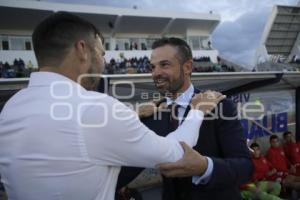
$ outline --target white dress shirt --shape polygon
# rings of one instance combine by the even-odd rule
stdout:
[[[198,137],[198,132],[203,119],[203,113],[198,110],[192,110],[189,115],[194,115],[166,138],[157,135],[146,127],[140,122],[136,113],[117,100],[104,94],[88,91],[66,77],[55,73],[45,72],[36,72],[31,75],[28,87],[15,94],[5,105],[0,115],[0,173],[10,200],[113,200],[120,166],[135,166],[152,168],[160,163],[176,161],[182,157],[184,151],[178,141],[186,141],[191,147],[196,144]]]
[[[170,105],[174,103],[177,105],[179,105],[178,110],[178,120],[179,124],[181,124],[187,107],[189,105],[192,98],[194,94],[194,86],[191,84],[187,90],[185,91],[174,100],[171,99],[167,97],[167,105]],[[208,166],[206,171],[205,172],[202,176],[193,176],[192,181],[193,183],[197,185],[200,184],[207,184],[209,181],[211,177],[214,165],[212,159],[208,157],[206,157],[208,161]],[[188,132],[185,134],[190,134],[190,132]]]

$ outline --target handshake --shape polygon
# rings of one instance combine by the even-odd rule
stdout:
[[[226,98],[226,96],[219,92],[208,90],[209,91],[202,92],[194,95],[191,101],[190,105],[193,109],[197,109],[201,110],[204,114],[208,114],[209,113],[216,107],[219,102]],[[138,112],[139,117],[142,118],[148,117],[152,115],[157,112],[167,109],[167,104],[161,100],[157,101],[156,101],[145,103],[140,105],[137,112]]]

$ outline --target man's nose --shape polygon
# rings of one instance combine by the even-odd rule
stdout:
[[[152,76],[155,77],[160,76],[162,71],[161,71],[159,67],[154,67],[152,70]]]

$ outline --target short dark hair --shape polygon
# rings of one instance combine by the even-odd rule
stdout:
[[[260,147],[259,144],[254,142],[254,143],[251,144],[250,147],[252,149],[256,147],[260,148],[258,147]]]
[[[288,135],[293,133],[291,131],[287,131],[283,133],[283,136],[284,138]]]
[[[35,29],[32,35],[33,46],[34,50],[37,60],[39,66],[48,65],[56,65],[60,64],[63,60],[64,56],[67,54],[70,47],[80,40],[85,40],[90,47],[94,46],[92,39],[95,39],[98,35],[103,42],[103,38],[98,29],[94,25],[87,21],[75,15],[71,14],[67,12],[58,12],[49,16],[40,23]]]
[[[277,135],[271,135],[269,140],[270,142],[274,139],[279,139]]]
[[[170,45],[177,48],[179,56],[180,62],[182,64],[189,60],[193,58],[191,49],[187,43],[183,40],[179,38],[171,37],[169,38],[165,37],[155,41],[152,45],[152,49],[155,49],[166,45]]]

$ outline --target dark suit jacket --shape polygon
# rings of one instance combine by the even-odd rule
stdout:
[[[230,99],[224,99],[214,111],[218,119],[211,120],[205,119],[203,122],[199,132],[199,137],[197,145],[193,148],[203,155],[210,157],[213,161],[213,171],[209,182],[204,185],[194,185],[192,182],[192,177],[180,178],[179,181],[183,183],[179,188],[174,185],[174,179],[164,178],[163,181],[163,200],[200,200],[198,199],[208,200],[231,199],[229,200],[241,199],[239,190],[239,186],[249,180],[252,174],[253,168],[249,153],[243,133],[242,127],[239,120],[235,119],[226,119],[220,116],[231,117],[236,116],[237,111],[234,105]],[[162,113],[162,120],[154,120],[153,117],[149,117],[142,120],[143,123],[159,135],[165,136],[170,132],[169,119],[169,113]],[[120,187],[132,180],[142,169],[125,167],[127,168],[122,168],[119,178],[118,187]]]

